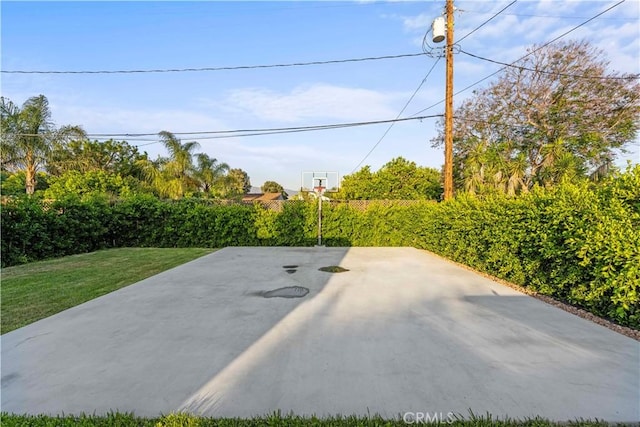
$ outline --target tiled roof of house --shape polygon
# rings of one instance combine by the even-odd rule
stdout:
[[[282,200],[283,198],[281,193],[251,193],[243,195],[242,201],[263,201]]]

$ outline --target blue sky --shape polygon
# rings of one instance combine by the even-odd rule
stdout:
[[[443,1],[342,2],[222,2],[212,1],[190,2],[1,2],[2,70],[123,70],[191,68],[275,64],[420,53],[423,36],[445,5]],[[434,57],[419,57],[300,67],[204,72],[66,75],[1,74],[1,94],[19,104],[31,96],[43,94],[49,98],[55,124],[81,125],[90,134],[218,131],[222,130],[289,127],[395,119],[434,63]],[[314,170],[338,171],[342,175],[349,174],[362,162],[375,170],[398,155],[424,166],[439,167],[443,164],[443,150],[431,148],[430,140],[436,134],[436,119],[397,123],[369,156],[364,158],[387,130],[388,124],[333,130],[253,137],[199,140],[202,151],[248,173],[254,187],[272,179],[293,190],[300,187],[301,171]],[[461,43],[463,50],[507,63],[521,57],[532,43],[543,44],[618,2],[614,1],[519,1]],[[640,73],[640,1],[629,0],[562,39],[588,39],[606,52],[613,71]],[[510,3],[506,1],[457,1],[455,36],[458,40]],[[402,116],[409,116],[444,99],[444,60],[440,60]],[[500,66],[460,54],[455,56],[455,90],[461,89],[496,71]],[[124,138],[153,157],[165,153],[154,137]],[[638,140],[617,163],[640,162]],[[443,103],[422,113],[443,114]],[[469,90],[455,97],[456,105],[473,92]],[[181,137],[185,142],[199,138]]]

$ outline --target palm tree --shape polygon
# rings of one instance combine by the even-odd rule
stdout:
[[[500,192],[505,192],[506,190],[507,175],[505,169],[505,156],[508,156],[508,148],[506,143],[499,143],[493,145],[488,148],[486,153],[487,175],[487,188],[492,190],[497,190]]]
[[[527,172],[527,161],[525,153],[519,153],[515,158],[510,160],[506,165],[508,176],[506,192],[509,195],[515,195],[519,191],[525,193],[529,191],[526,174]]]
[[[215,187],[217,187],[221,180],[229,170],[228,164],[224,163],[218,163],[217,159],[209,157],[206,153],[199,153],[197,156],[197,164],[195,177],[199,180],[201,190],[206,193],[210,193]]]
[[[566,148],[566,143],[561,137],[541,148],[541,153],[543,156],[543,161],[541,167],[538,171],[538,179],[544,186],[548,187],[556,184],[564,180],[574,180],[578,178],[586,176],[586,168],[583,160]]]
[[[169,153],[169,157],[165,158],[159,157],[156,161],[142,160],[138,162],[142,169],[147,179],[156,189],[160,195],[174,199],[178,199],[184,196],[190,190],[196,190],[198,187],[198,181],[195,177],[196,172],[193,163],[193,151],[199,147],[199,144],[195,141],[183,143],[170,132],[163,131],[158,134],[161,141]]]
[[[479,192],[484,185],[485,181],[485,175],[487,147],[486,141],[479,139],[477,139],[465,158],[463,171],[464,175],[464,187],[466,191],[472,194]]]
[[[86,134],[83,129],[78,126],[63,126],[57,130],[51,120],[51,113],[47,99],[44,95],[28,98],[21,108],[6,98],[0,96],[0,112],[1,134],[0,140],[2,148],[2,152],[0,156],[2,169],[25,172],[25,181],[26,193],[30,195],[34,193],[37,182],[37,172],[45,167],[46,157],[54,144],[62,142],[71,138],[85,138]]]
[[[159,134],[161,142],[169,152],[169,161],[165,166],[169,169],[174,177],[180,179],[185,179],[185,184],[187,184],[188,179],[193,171],[193,160],[194,150],[200,147],[199,143],[194,141],[183,143],[170,132],[166,131],[161,131]]]

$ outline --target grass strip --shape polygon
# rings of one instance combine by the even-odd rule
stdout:
[[[602,421],[592,420],[579,420],[564,422],[554,422],[542,418],[516,419],[498,419],[491,416],[473,416],[466,418],[459,416],[452,420],[447,418],[431,422],[405,422],[400,415],[397,419],[384,419],[378,416],[363,417],[351,416],[338,416],[325,418],[305,417],[275,413],[271,415],[252,418],[210,418],[178,413],[156,418],[138,417],[130,413],[113,413],[102,416],[90,415],[71,416],[19,415],[1,413],[0,420],[2,426],[20,427],[24,426],[36,427],[55,426],[59,427],[74,426],[162,427],[235,427],[239,426],[268,427],[276,426],[299,427],[307,426],[320,427],[331,427],[335,426],[358,427],[370,426],[381,427],[407,426],[415,424],[465,427],[469,426],[480,427],[490,426],[505,427],[558,427],[562,426],[585,427],[603,427],[613,425]]]
[[[119,248],[31,263],[2,269],[0,292],[1,302],[1,322],[0,333],[5,333],[129,285],[146,278],[212,252],[214,249],[192,248]]]

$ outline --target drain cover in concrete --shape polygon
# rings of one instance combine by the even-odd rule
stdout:
[[[319,268],[319,270],[324,272],[339,273],[345,272],[349,271],[349,270],[339,266],[326,266],[328,267],[323,267]]]
[[[282,298],[298,298],[306,296],[309,292],[308,288],[297,286],[290,287],[284,287],[269,291],[260,291],[253,294],[256,295],[261,296],[267,298],[281,297]]]

